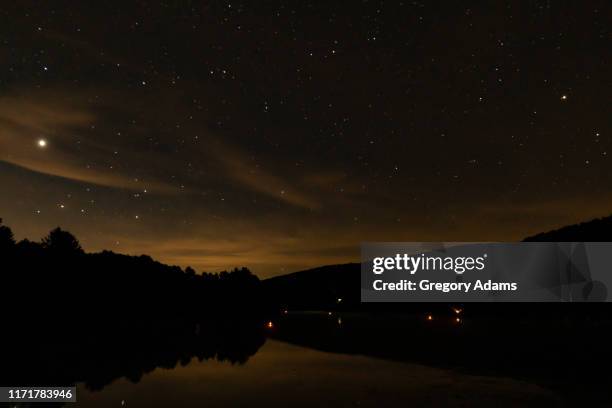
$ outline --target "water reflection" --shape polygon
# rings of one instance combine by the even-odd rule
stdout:
[[[469,406],[555,406],[560,400],[554,393],[536,385],[505,378],[491,378],[456,374],[450,371],[413,364],[400,363],[365,357],[322,352],[269,339],[262,348],[244,365],[238,366],[216,361],[199,362],[194,359],[190,364],[172,370],[159,368],[147,375],[136,385],[125,379],[116,381],[100,392],[92,392],[83,387],[78,388],[79,407],[120,407],[122,400],[127,407],[243,407],[254,406],[277,407],[337,407],[352,406],[369,407],[392,406],[450,406],[465,405],[470,400]]]
[[[240,321],[225,319],[194,322],[160,321],[83,323],[73,330],[21,332],[7,338],[9,345],[3,349],[0,383],[5,384],[78,385],[77,406],[87,407],[130,406],[152,407],[231,406],[394,406],[399,405],[434,406],[557,406],[561,404],[610,404],[610,375],[602,371],[612,360],[608,347],[611,329],[607,326],[551,324],[526,323],[517,318],[510,324],[502,320],[474,320],[462,310],[445,316],[434,313],[416,314],[365,314],[332,312],[300,313],[284,312],[272,319]]]
[[[29,331],[24,330],[5,337],[5,345],[0,350],[0,359],[2,366],[0,373],[0,384],[14,385],[27,384],[62,385],[79,383],[89,390],[99,391],[121,377],[137,384],[142,377],[158,368],[169,369],[188,365],[194,360],[199,362],[214,361],[232,366],[245,364],[265,342],[265,331],[262,322],[252,320],[242,321],[220,319],[198,322],[151,320],[125,322],[118,320],[109,321],[83,322],[72,329],[64,328],[47,331],[32,327]]]

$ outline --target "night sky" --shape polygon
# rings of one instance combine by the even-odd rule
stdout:
[[[508,241],[612,212],[612,37],[611,1],[529,1],[479,2],[451,1],[253,2],[38,2],[18,1],[0,6],[0,215],[19,238],[37,240],[58,224],[76,234],[87,251],[107,249],[128,254],[146,253],[163,262],[210,271],[245,265],[264,277],[320,265],[358,260],[361,241]]]

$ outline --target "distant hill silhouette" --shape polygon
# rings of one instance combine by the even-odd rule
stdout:
[[[423,310],[423,305],[419,306],[413,303],[373,304],[361,304],[360,299],[360,263],[355,263],[324,266],[271,278],[263,281],[264,286],[268,297],[273,298],[275,303],[291,310],[391,310],[395,311],[404,310]],[[536,235],[525,239],[524,241],[581,242],[612,241],[612,216],[610,216]],[[502,306],[496,305],[489,305],[488,310],[498,313]],[[433,309],[439,306],[432,304],[426,308]],[[538,306],[543,310],[548,306]]]
[[[600,218],[547,232],[538,234],[524,239],[525,242],[533,241],[544,242],[612,242],[612,216]]]
[[[425,305],[414,303],[361,303],[360,263],[348,263],[347,264],[329,265],[279,276],[267,279],[262,282],[266,296],[272,303],[288,311],[305,310],[344,311],[385,311],[402,312],[423,311],[424,307],[428,311],[449,310],[448,305],[437,305],[432,303]]]
[[[271,278],[264,281],[264,285],[267,296],[272,299],[274,303],[286,308],[304,310],[325,310],[343,308],[358,305],[360,301],[360,263],[349,263],[345,264],[325,266]]]

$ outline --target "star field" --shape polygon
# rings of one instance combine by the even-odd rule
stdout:
[[[411,241],[516,240],[548,229],[611,213],[612,206],[611,125],[612,89],[610,75],[612,10],[607,1],[561,2],[532,0],[484,5],[477,2],[362,1],[349,3],[272,1],[264,4],[232,2],[143,2],[108,4],[62,2],[47,4],[20,2],[0,9],[0,175],[0,215],[20,238],[38,239],[57,224],[75,233],[85,249],[150,254],[161,261],[211,271],[245,265],[264,277],[322,264],[357,261],[361,241]]]

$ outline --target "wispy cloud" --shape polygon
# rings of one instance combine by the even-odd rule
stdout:
[[[102,148],[96,143],[89,142],[86,136],[89,129],[96,124],[97,118],[94,112],[83,107],[84,103],[83,99],[73,95],[69,99],[64,94],[38,91],[25,94],[13,94],[0,96],[0,161],[42,174],[108,187],[135,190],[140,190],[144,187],[143,181],[114,169],[110,165],[106,165],[112,153],[108,148]],[[158,192],[172,192],[175,188],[161,181],[152,181],[145,186]],[[41,139],[47,140],[47,146],[41,149],[36,142]]]
[[[275,175],[265,170],[260,166],[250,166],[248,157],[235,148],[230,148],[229,145],[216,142],[215,154],[230,180],[236,182],[249,189],[295,206],[311,209],[315,209],[319,207],[320,203],[316,196],[305,191],[298,186],[298,182],[289,178]]]
[[[316,190],[303,181],[300,175],[277,175],[260,165],[255,165],[244,151],[223,141],[206,129],[198,129],[196,124],[191,124],[188,130],[201,135],[201,143],[177,156],[171,152],[176,140],[161,137],[157,150],[148,148],[151,135],[158,135],[162,126],[156,122],[134,126],[129,135],[104,130],[106,114],[132,116],[135,110],[145,109],[157,112],[166,121],[173,122],[172,111],[163,104],[154,106],[131,105],[125,101],[117,102],[112,95],[105,98],[113,101],[114,105],[93,104],[78,92],[37,90],[0,96],[0,160],[34,172],[80,182],[121,189],[154,191],[158,193],[198,193],[213,185],[224,185],[258,193],[293,206],[316,210],[320,205]],[[45,138],[48,144],[45,148],[38,148],[37,140]],[[193,163],[191,168],[185,169],[186,162]],[[146,181],[137,174],[146,174]]]

